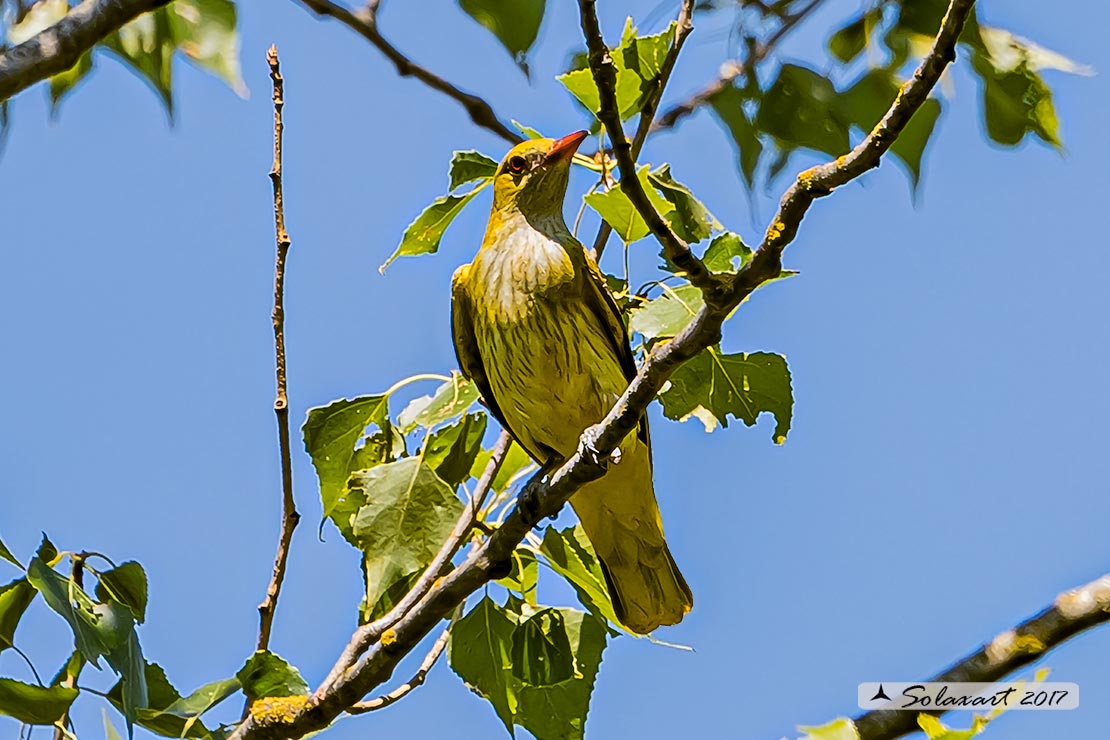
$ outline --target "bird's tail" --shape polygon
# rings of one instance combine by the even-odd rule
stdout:
[[[677,624],[692,607],[692,595],[665,542],[660,515],[653,488],[650,455],[646,444],[631,436],[622,446],[622,461],[618,464],[611,464],[608,472],[600,479],[584,486],[570,501],[599,557],[617,616],[625,627],[638,634],[647,634],[659,626]]]

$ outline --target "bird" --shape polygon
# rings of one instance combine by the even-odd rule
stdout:
[[[493,176],[493,203],[483,242],[474,259],[456,270],[452,279],[452,338],[461,373],[475,383],[489,412],[541,468],[550,470],[577,452],[584,433],[595,428],[625,391],[637,370],[622,316],[594,258],[570,232],[562,215],[572,158],[588,132],[579,131],[558,139],[534,138],[515,145],[498,165]],[[693,606],[692,594],[668,547],[653,484],[653,466],[646,414],[633,432],[619,444],[603,476],[581,487],[569,500],[598,557],[616,617],[629,631],[646,635],[662,625],[678,624]]]

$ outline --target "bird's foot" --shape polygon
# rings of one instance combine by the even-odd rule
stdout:
[[[593,464],[606,469],[609,462],[616,464],[621,463],[622,455],[620,448],[616,448],[607,456],[602,456],[597,449],[597,445],[603,427],[599,424],[586,428],[581,435],[578,450],[579,454],[589,459]]]

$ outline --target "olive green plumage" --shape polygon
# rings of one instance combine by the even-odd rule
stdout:
[[[594,261],[567,229],[562,212],[572,155],[585,134],[581,132],[559,140],[537,139],[519,144],[510,151],[495,174],[493,207],[483,245],[472,262],[459,268],[453,278],[452,324],[455,347],[462,372],[476,383],[489,410],[540,465],[568,458],[576,451],[583,430],[601,421],[637,371],[620,315]],[[692,606],[692,596],[667,547],[653,488],[650,444],[646,418],[620,446],[621,458],[602,478],[581,488],[570,500],[601,561],[619,619],[631,630],[642,634],[680,621]]]

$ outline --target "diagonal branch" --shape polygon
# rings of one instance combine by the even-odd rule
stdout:
[[[284,288],[286,261],[291,242],[285,226],[282,178],[282,159],[284,88],[276,46],[270,46],[267,56],[273,88],[274,124],[274,157],[270,177],[272,182],[275,219],[276,247],[273,317],[275,345],[276,396],[273,405],[278,427],[282,490],[282,522],[272,576],[264,599],[258,606],[260,625],[256,650],[268,649],[277,604],[285,574],[291,540],[300,518],[295,505],[293,490],[284,327]]]
[[[681,120],[694,112],[732,84],[735,79],[743,76],[765,59],[792,30],[815,10],[825,0],[811,0],[811,2],[796,13],[783,17],[781,24],[765,41],[756,44],[743,62],[726,62],[722,67],[718,78],[685,100],[671,107],[659,117],[651,126],[651,133],[675,127]]]
[[[608,133],[621,173],[620,187],[644,219],[648,227],[662,245],[665,256],[675,265],[686,273],[689,281],[706,292],[713,292],[719,287],[719,283],[683,240],[676,235],[651,202],[637,174],[633,145],[625,135],[616,96],[616,68],[600,30],[595,9],[596,0],[579,0],[582,30],[587,44],[589,64],[599,93],[599,109],[596,114]],[[691,29],[689,15],[685,9],[679,19],[680,25],[676,33],[675,46],[679,46]]]
[[[655,114],[680,52],[686,39],[693,30],[692,19],[694,0],[683,0],[676,22],[675,34],[670,48],[653,83],[653,87],[640,112],[637,129],[631,144],[631,159],[634,163],[638,158],[647,137],[652,130]],[[592,248],[595,259],[599,261],[613,228],[603,219]],[[604,167],[604,153],[602,153],[602,162]]]
[[[1038,659],[1047,651],[1080,632],[1110,620],[1110,573],[1092,582],[1059,595],[1051,606],[1013,628],[1000,634],[989,643],[928,680],[932,682],[993,682]],[[878,710],[860,715],[853,720],[861,740],[890,740],[918,730],[917,712]],[[943,709],[933,714],[943,714]]]
[[[513,144],[521,142],[523,137],[500,120],[488,102],[480,97],[462,90],[438,75],[412,61],[380,34],[377,23],[378,0],[371,0],[360,12],[354,12],[345,7],[330,0],[297,0],[318,15],[335,19],[360,35],[369,42],[394,64],[398,74],[404,77],[414,77],[432,89],[442,93],[462,105],[474,123]]]
[[[57,23],[17,46],[0,51],[0,103],[31,85],[67,70],[75,65],[83,54],[105,38],[139,15],[167,4],[168,0],[85,0],[72,9]]]
[[[641,416],[671,373],[683,362],[720,339],[722,324],[732,310],[758,286],[779,275],[782,251],[794,236],[811,202],[874,167],[915,112],[927,98],[946,65],[954,58],[956,41],[975,0],[951,0],[933,47],[876,128],[850,153],[832,163],[804,171],[787,192],[762,244],[748,263],[722,287],[706,295],[706,304],[673,340],[655,345],[626,391],[598,426],[593,452],[575,454],[545,480],[541,472],[530,480],[523,495],[533,502],[529,517],[518,505],[505,520],[464,562],[441,579],[393,624],[389,630],[331,684],[318,690],[293,718],[278,725],[258,723],[250,717],[230,736],[236,740],[251,738],[297,738],[323,728],[389,678],[397,665],[448,613],[494,576],[540,518],[554,515],[581,486],[605,473],[602,461],[637,427]],[[584,18],[587,36],[598,37],[596,20]],[[580,0],[584,16],[592,14],[592,0]],[[597,66],[603,71],[605,64],[603,50]],[[627,156],[630,144],[621,134]]]

